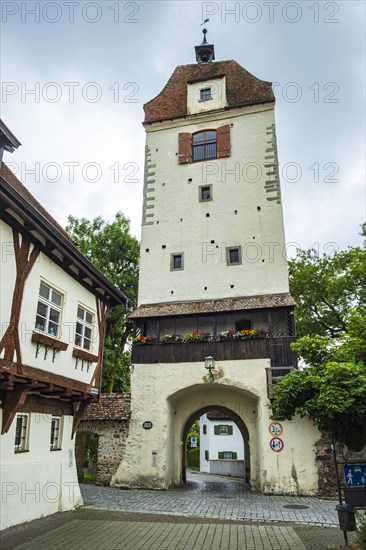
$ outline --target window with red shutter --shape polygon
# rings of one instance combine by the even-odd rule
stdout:
[[[230,125],[225,125],[215,130],[203,130],[192,135],[189,133],[179,133],[178,156],[178,160],[179,164],[183,164],[217,158],[222,158],[230,156],[231,149],[230,140]]]

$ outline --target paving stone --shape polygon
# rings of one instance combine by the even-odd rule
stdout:
[[[265,495],[251,492],[247,484],[240,480],[231,480],[217,476],[188,473],[188,483],[183,488],[164,491],[140,490],[122,490],[117,488],[99,487],[92,485],[82,485],[82,491],[86,508],[132,512],[143,512],[195,517],[240,520],[240,519],[273,522],[292,522],[301,524],[338,526],[338,520],[335,508],[337,502],[323,500],[313,497],[308,497]],[[296,509],[284,508],[285,505],[307,505],[307,509]]]

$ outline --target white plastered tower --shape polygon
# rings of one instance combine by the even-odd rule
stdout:
[[[133,313],[136,340],[132,354],[132,417],[125,457],[111,483],[119,486],[165,488],[181,483],[185,478],[184,443],[189,423],[214,406],[222,407],[240,425],[245,447],[246,477],[253,487],[264,492],[310,494],[316,492],[317,482],[313,445],[320,435],[305,420],[285,424],[283,435],[284,449],[278,454],[271,447],[269,400],[274,379],[297,366],[289,345],[294,339],[293,300],[289,293],[283,217],[278,166],[274,112],[275,103],[271,83],[257,79],[234,60],[215,62],[214,47],[207,43],[204,29],[204,40],[196,49],[197,63],[177,67],[161,93],[145,105],[146,150],[138,309]],[[255,331],[257,338],[235,340],[230,335],[245,330]],[[212,371],[206,371],[207,360],[211,360]]]

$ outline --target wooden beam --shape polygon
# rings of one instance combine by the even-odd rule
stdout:
[[[74,417],[72,431],[72,440],[79,425],[83,415],[86,409],[90,402],[85,400],[81,401],[78,410],[75,412]]]
[[[30,391],[31,387],[30,385],[22,385],[16,384],[13,390],[6,392],[6,399],[3,405],[3,410],[2,429],[1,434],[7,433],[16,414],[20,408],[24,404],[29,391]]]

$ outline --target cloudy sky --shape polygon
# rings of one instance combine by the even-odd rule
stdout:
[[[277,132],[287,240],[302,248],[314,246],[321,252],[331,252],[333,243],[340,248],[360,244],[359,228],[365,217],[365,100],[364,41],[365,5],[363,1],[252,1],[248,2],[150,1],[4,1],[1,16],[1,74],[2,82],[1,117],[23,144],[17,151],[4,157],[19,177],[61,224],[66,225],[68,215],[91,218],[100,215],[111,221],[120,209],[131,219],[132,233],[140,237],[144,145],[143,104],[158,94],[177,65],[195,62],[194,47],[202,38],[200,22],[208,17],[209,41],[215,44],[216,60],[234,59],[258,77],[275,83]]]

